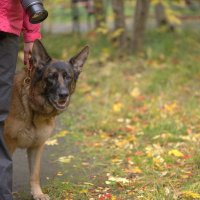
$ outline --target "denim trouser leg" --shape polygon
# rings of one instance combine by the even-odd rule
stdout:
[[[9,110],[12,89],[13,79],[16,67],[17,54],[18,50],[18,37],[14,35],[1,32],[0,33],[0,200],[12,200],[12,159],[9,154],[5,145],[3,137],[4,131],[4,122],[8,114]]]

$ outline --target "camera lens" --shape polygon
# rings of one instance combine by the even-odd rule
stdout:
[[[28,14],[29,16],[29,21],[33,24],[39,23],[46,19],[48,15],[48,13],[44,8],[42,2],[39,0],[22,0],[22,5]]]
[[[29,16],[29,21],[34,24],[41,22],[47,18],[48,14],[49,13],[45,10],[44,9],[42,4],[36,4],[34,5],[33,5],[28,8],[27,7],[27,12]]]

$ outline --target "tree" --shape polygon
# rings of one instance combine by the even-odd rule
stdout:
[[[137,53],[137,52],[142,50],[144,42],[144,38],[146,26],[147,18],[149,10],[150,2],[150,0],[137,0],[136,3],[136,5],[134,19],[133,35],[132,48],[133,52]]]
[[[168,22],[167,19],[164,6],[163,6],[162,2],[158,2],[155,6],[155,13],[158,27],[162,26],[166,26]]]
[[[102,0],[94,0],[95,17],[95,27],[97,28],[101,26],[103,25],[101,24],[105,24],[106,20],[105,14],[104,1]]]
[[[87,21],[88,29],[89,31],[92,27],[92,18],[94,14],[94,4],[93,0],[85,0],[85,8],[87,12]]]
[[[193,1],[191,0],[185,0],[186,5],[191,8],[192,6],[193,8]]]
[[[124,0],[112,0],[112,4],[114,15],[114,27],[115,33],[118,32],[117,37],[117,38],[119,42],[119,46],[122,48],[126,47],[125,46],[126,40],[126,30],[125,23],[124,6]]]
[[[166,15],[165,8],[162,2],[163,1],[158,1],[160,2],[156,3],[155,8],[155,14],[158,28],[159,27],[164,27],[164,26],[168,28],[168,30],[174,31],[173,30],[175,29],[174,25],[171,24],[168,19]]]
[[[71,6],[72,22],[72,31],[75,32],[80,32],[80,16],[78,4],[78,0],[71,0]]]
[[[188,7],[189,8],[192,10],[194,10],[198,9],[198,5],[200,2],[199,1],[189,0],[185,0],[185,3]]]

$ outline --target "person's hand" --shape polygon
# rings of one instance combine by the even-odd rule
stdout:
[[[24,66],[25,64],[28,68],[29,66],[29,61],[31,54],[33,46],[33,42],[27,42],[29,43],[24,43]]]

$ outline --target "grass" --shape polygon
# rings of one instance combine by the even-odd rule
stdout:
[[[43,189],[50,195],[52,200],[77,199],[97,199],[101,200],[108,199],[126,200],[137,199],[199,199],[200,158],[199,147],[200,137],[199,133],[200,127],[199,90],[200,70],[199,66],[200,56],[200,43],[199,33],[194,31],[169,33],[155,31],[148,34],[144,53],[137,56],[127,55],[119,58],[119,54],[115,51],[116,47],[105,37],[99,37],[91,33],[82,37],[75,35],[68,35],[48,36],[44,37],[44,43],[51,56],[68,60],[82,45],[89,44],[91,48],[90,57],[78,81],[77,88],[68,111],[60,116],[59,120],[61,125],[68,132],[61,138],[57,138],[59,144],[60,152],[54,152],[55,157],[72,154],[73,158],[67,162],[60,162],[62,168],[61,175],[49,180]],[[77,151],[66,152],[70,148],[77,148]]]

